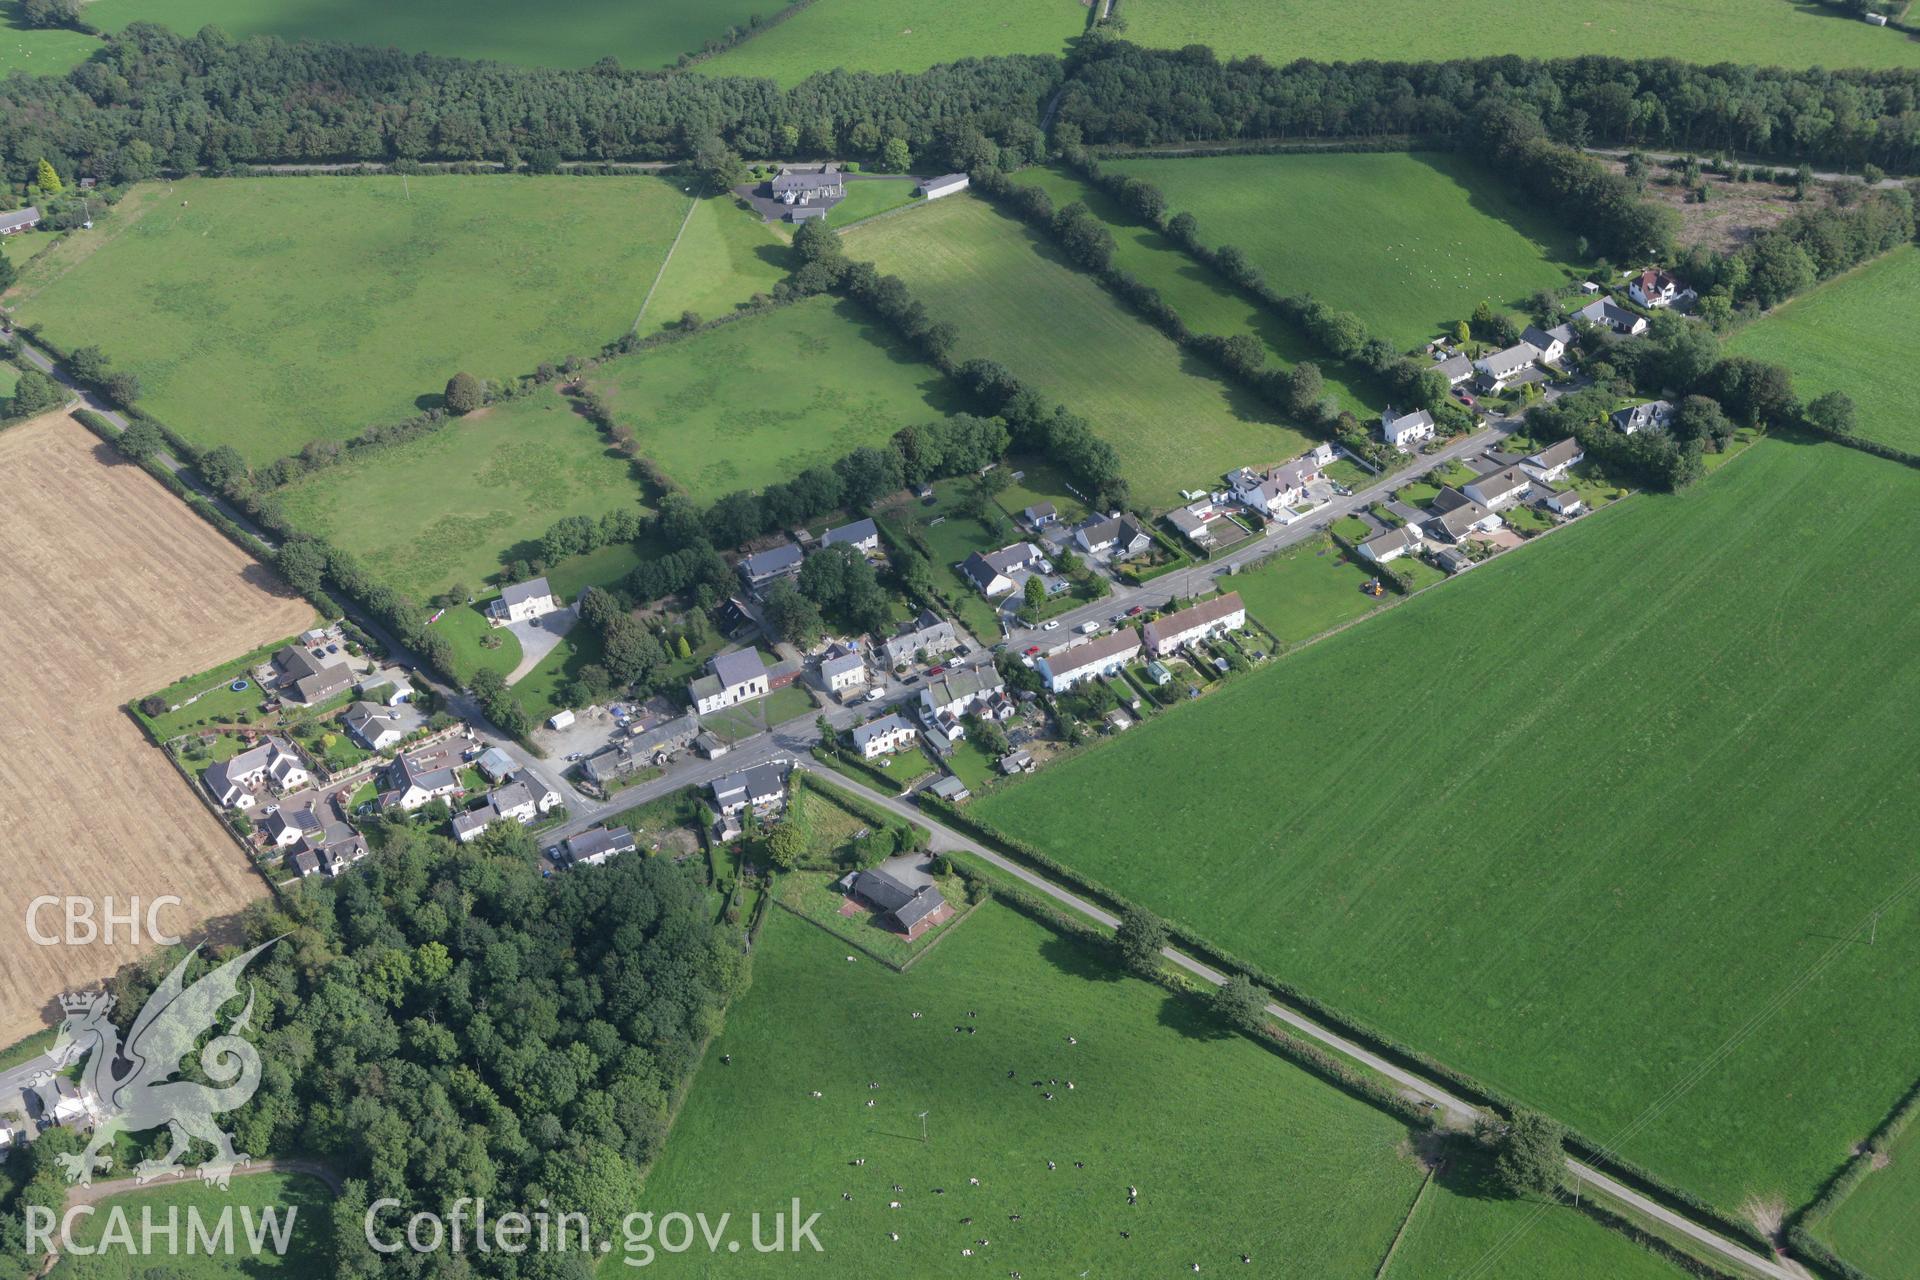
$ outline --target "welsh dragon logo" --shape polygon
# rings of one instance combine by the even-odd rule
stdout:
[[[83,1186],[112,1165],[107,1152],[117,1132],[136,1133],[166,1126],[171,1133],[172,1147],[161,1159],[142,1161],[133,1172],[140,1183],[182,1169],[179,1160],[192,1138],[213,1146],[216,1156],[197,1167],[199,1178],[224,1190],[234,1170],[250,1162],[250,1156],[235,1151],[230,1136],[215,1123],[214,1116],[243,1106],[257,1092],[262,1066],[257,1049],[239,1034],[248,1028],[255,1003],[250,986],[243,1011],[199,1050],[200,1068],[218,1087],[173,1078],[200,1038],[217,1024],[220,1008],[239,995],[241,975],[251,961],[273,943],[269,942],[234,958],[188,986],[184,975],[200,949],[191,951],[150,996],[122,1042],[108,1015],[114,999],[103,991],[61,998],[66,1014],[51,1054],[63,1068],[90,1054],[81,1076],[81,1089],[98,1101],[92,1137],[84,1152],[58,1157],[69,1181]]]

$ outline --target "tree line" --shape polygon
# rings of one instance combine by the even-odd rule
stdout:
[[[1510,56],[1431,62],[1358,61],[1333,64],[1301,60],[1278,67],[1256,56],[1223,60],[1203,45],[1153,51],[1098,33],[1078,43],[1055,117],[1092,143],[1150,145],[1210,140],[1402,137],[1457,138],[1468,134],[1475,111],[1491,105],[1509,105],[1543,121],[1550,136],[1573,147],[1600,145],[1717,151],[1855,167],[1870,163],[1904,173],[1920,166],[1920,71],[1796,69],[1593,56],[1547,60]]]

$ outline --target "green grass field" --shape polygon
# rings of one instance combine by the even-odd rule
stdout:
[[[18,382],[19,370],[17,366],[11,362],[0,362],[0,401],[11,396]]]
[[[207,180],[140,187],[96,233],[76,235],[34,262],[10,297],[21,320],[41,324],[62,348],[94,343],[143,380],[144,406],[198,446],[233,444],[253,462],[266,462],[315,439],[345,439],[372,422],[399,420],[437,402],[448,377],[463,369],[482,377],[514,377],[572,353],[589,354],[629,330],[684,212],[686,196],[654,177],[540,179],[442,176]]]
[[[22,232],[0,237],[0,253],[17,268],[23,268],[31,258],[49,246],[58,236],[57,232],[35,230]],[[9,197],[7,203],[13,203],[14,199]]]
[[[1498,184],[1463,158],[1441,153],[1382,154],[1283,155],[1111,161],[1107,168],[1147,179],[1167,194],[1171,208],[1193,213],[1204,244],[1238,246],[1276,288],[1291,294],[1309,294],[1360,317],[1378,335],[1398,348],[1412,348],[1468,314],[1483,299],[1513,307],[1537,289],[1564,284],[1575,238],[1563,228],[1510,198]]]
[[[1920,1173],[1920,1139],[1911,1127],[1890,1151],[1891,1163],[1870,1173],[1823,1222],[1810,1222],[1808,1227],[1843,1258],[1881,1280],[1911,1280],[1920,1274]]]
[[[1219,581],[1221,586],[1241,593],[1250,614],[1275,634],[1281,645],[1293,646],[1362,615],[1398,597],[1381,600],[1364,594],[1360,589],[1374,574],[1347,560],[1329,538],[1322,536],[1273,555],[1256,567]]]
[[[1920,248],[1904,247],[1796,298],[1738,332],[1728,344],[1730,352],[1785,364],[1794,372],[1797,391],[1807,400],[1831,390],[1845,390],[1856,402],[1860,435],[1920,453],[1920,420],[1914,413],[1915,398],[1920,395],[1920,374],[1906,340],[1916,317],[1920,317]]]
[[[842,68],[854,71],[917,71],[964,58],[1023,53],[1064,54],[1067,39],[1084,31],[1088,11],[1075,0],[977,0],[961,6],[933,0],[823,0],[782,24],[701,65],[700,70],[717,76],[768,76],[787,87],[814,73]]]
[[[1209,268],[1189,256],[1162,234],[1131,219],[1125,210],[1098,188],[1067,171],[1035,168],[1022,171],[1015,180],[1046,189],[1057,207],[1079,199],[1107,223],[1116,240],[1116,265],[1155,288],[1194,331],[1219,336],[1251,334],[1265,345],[1270,363],[1283,368],[1309,360],[1321,367],[1328,393],[1363,417],[1376,416],[1385,406],[1384,394],[1375,387],[1357,386],[1339,377],[1343,367],[1320,350],[1305,334],[1266,310],[1246,301]]]
[[[1912,872],[1907,835],[1920,811],[1909,775],[1920,669],[1903,657],[1920,638],[1920,622],[1886,552],[1920,536],[1920,475],[1841,447],[1763,442],[1685,498],[1644,497],[1468,575],[982,802],[983,816],[1400,1040],[1536,1104],[1730,1210],[1751,1193],[1802,1204],[1911,1083],[1920,1033],[1899,1011],[1920,994],[1920,899],[1908,897],[1881,915],[1876,946],[1839,944]]]
[[[194,1181],[130,1192],[101,1201],[92,1217],[77,1220],[73,1235],[76,1243],[100,1252],[63,1256],[51,1274],[62,1280],[139,1280],[163,1274],[169,1280],[227,1280],[232,1277],[271,1276],[286,1280],[322,1280],[331,1275],[331,1195],[321,1181],[304,1175],[261,1173],[236,1177],[225,1192]],[[113,1208],[123,1211],[135,1249],[139,1247],[143,1210],[150,1210],[154,1223],[165,1225],[170,1209],[179,1212],[178,1252],[134,1252],[110,1242],[101,1248]],[[231,1208],[236,1253],[211,1255],[189,1250],[188,1212],[197,1212],[210,1230],[216,1229],[222,1213]],[[277,1253],[271,1243],[258,1254],[238,1243],[246,1239],[247,1212],[257,1215],[271,1209],[283,1224],[292,1215],[285,1255]],[[158,1249],[167,1249],[164,1234],[152,1240]],[[263,1227],[262,1240],[273,1240]]]
[[[86,58],[102,44],[97,38],[67,29],[46,29],[30,27],[24,20],[18,0],[3,0],[0,4],[0,78],[17,70],[32,75],[61,75]]]
[[[475,592],[509,560],[535,554],[532,544],[562,515],[598,516],[618,509],[638,507],[643,493],[630,463],[613,452],[600,434],[553,388],[489,408],[404,444],[359,454],[347,462],[311,474],[279,491],[287,514],[297,527],[319,534],[358,556],[381,580],[422,600],[461,582]],[[632,561],[616,549],[603,567],[614,578],[632,568]],[[572,574],[567,585],[588,585]]]
[[[822,297],[779,309],[599,367],[590,381],[605,396],[617,419],[634,430],[642,449],[697,500],[709,501],[735,489],[756,488],[790,477],[815,463],[829,463],[858,446],[881,442],[905,425],[937,419],[956,408],[953,391],[935,370],[873,326],[851,305]]]
[[[1210,482],[1232,467],[1280,460],[1301,453],[1309,443],[1301,433],[1273,422],[1263,410],[1126,309],[1093,278],[1072,268],[1027,228],[970,196],[960,194],[916,212],[854,229],[844,238],[850,257],[874,261],[884,273],[900,275],[933,316],[959,328],[958,358],[984,356],[1002,362],[1045,395],[1082,415],[1117,449],[1136,498],[1156,508],[1173,504],[1179,488]]]
[[[640,332],[649,334],[677,324],[688,309],[709,320],[731,313],[757,293],[768,293],[788,274],[792,253],[787,239],[729,197],[709,197],[696,202],[640,320]]]
[[[807,1213],[819,1209],[820,1254],[657,1257],[653,1268],[667,1274],[977,1275],[1150,1275],[1238,1270],[1241,1251],[1253,1256],[1261,1275],[1371,1276],[1421,1180],[1401,1124],[1313,1079],[1241,1037],[1220,1035],[1191,1004],[1113,972],[1110,961],[1002,906],[980,909],[905,975],[866,960],[847,964],[845,944],[779,910],[771,913],[755,952],[754,987],[733,1007],[646,1188],[643,1209],[702,1206],[741,1215],[798,1194]],[[1551,1210],[1492,1275],[1591,1275],[1652,1275],[1646,1254],[1563,1210]],[[1465,1198],[1442,1211],[1482,1215],[1481,1202]],[[1445,1266],[1474,1262],[1474,1252],[1453,1250]],[[1458,1274],[1394,1267],[1395,1276]],[[617,1257],[601,1266],[606,1277],[625,1271]]]
[[[1430,11],[1398,4],[1344,0],[1299,0],[1283,5],[1254,0],[1125,0],[1126,38],[1148,47],[1178,48],[1194,42],[1212,45],[1223,57],[1260,54],[1279,64],[1301,57],[1326,60],[1387,59],[1426,61],[1513,54],[1543,57],[1590,55],[1634,56],[1630,51],[1659,49],[1659,55],[1705,64],[1724,61],[1800,67],[1920,66],[1920,44],[1816,5],[1780,0],[1677,0],[1653,6],[1636,0],[1552,0],[1528,7],[1524,21],[1503,0],[1468,0],[1448,8],[1444,22],[1435,22]]]
[[[659,68],[757,14],[771,17],[783,0],[567,0],[532,7],[503,0],[405,0],[385,4],[372,0],[344,0],[328,5],[262,5],[245,0],[89,0],[86,19],[104,29],[116,30],[135,20],[157,22],[189,36],[210,22],[236,38],[268,33],[290,40],[330,40],[526,65],[580,67],[611,55],[627,68]]]

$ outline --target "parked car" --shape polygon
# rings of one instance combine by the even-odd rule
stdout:
[[[872,702],[878,700],[884,697],[887,691],[885,686],[877,686],[870,690],[866,696],[865,701]]]
[[[1024,651],[1024,656],[1031,657],[1040,653],[1041,649],[1039,645],[1033,645],[1027,647]]]
[[[927,674],[930,678],[939,676],[945,673],[948,668],[944,665],[937,665],[929,668]]]
[[[1130,617],[1137,616],[1144,611],[1144,606],[1136,605],[1129,608],[1126,612],[1126,616]]]

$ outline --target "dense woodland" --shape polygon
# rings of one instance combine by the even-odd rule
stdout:
[[[1205,47],[1150,51],[1099,33],[1083,38],[1069,60],[1026,56],[966,60],[915,75],[823,72],[784,92],[773,81],[625,71],[608,61],[580,71],[522,68],[335,44],[230,39],[211,27],[186,38],[144,23],[105,40],[99,55],[60,78],[15,75],[0,86],[0,152],[10,181],[27,182],[43,155],[63,171],[121,181],[205,167],[220,173],[240,164],[430,160],[523,162],[539,169],[566,159],[691,157],[702,142],[716,139],[747,155],[879,154],[894,139],[923,154],[953,128],[970,125],[1000,145],[1031,150],[1046,103],[1062,89],[1056,118],[1090,143],[1152,143],[1273,138],[1466,137],[1477,111],[1502,103],[1537,117],[1556,141],[1738,152],[1825,165],[1910,170],[1920,164],[1920,72],[1797,70],[1594,57],[1554,60],[1505,57],[1438,63],[1270,64],[1257,58],[1222,61]]]
[[[323,1160],[349,1180],[336,1209],[337,1276],[585,1276],[591,1268],[578,1254],[374,1256],[360,1230],[367,1204],[384,1197],[440,1212],[463,1196],[485,1196],[492,1212],[535,1208],[542,1198],[584,1210],[605,1233],[636,1205],[642,1173],[666,1135],[670,1108],[745,972],[740,948],[713,924],[700,881],[668,859],[631,857],[588,871],[542,880],[526,832],[497,826],[468,848],[401,822],[384,833],[384,854],[337,881],[306,883],[279,907],[262,903],[247,918],[248,946],[281,937],[248,972],[256,995],[252,1036],[266,1067],[259,1093],[244,1108],[224,1118],[242,1152],[299,1154]],[[51,1157],[65,1147],[56,1133],[21,1156],[35,1165],[23,1202],[57,1204],[68,1189]],[[177,957],[166,956],[112,984],[123,1029]],[[0,1231],[12,1245],[21,1217],[10,1213]],[[166,1146],[164,1130],[146,1139]]]

